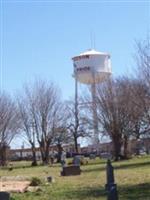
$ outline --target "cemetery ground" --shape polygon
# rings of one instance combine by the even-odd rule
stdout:
[[[19,177],[23,177],[28,180],[34,177],[39,177],[42,181],[40,187],[41,189],[36,192],[15,193],[11,193],[11,200],[106,200],[105,184],[106,182],[106,171],[105,169],[106,165],[106,161],[98,158],[95,160],[88,160],[88,164],[81,166],[81,175],[64,177],[60,176],[61,167],[59,164],[55,164],[52,166],[43,166],[31,167],[29,162],[17,162],[13,163],[13,169],[0,169],[0,173],[1,179],[8,177],[12,178],[16,176]],[[143,156],[139,157],[136,157],[125,161],[111,162],[114,167],[115,181],[117,184],[119,195],[119,200],[150,200],[150,156]],[[51,176],[55,179],[55,183],[46,183],[45,178]],[[3,184],[3,182],[0,183]]]

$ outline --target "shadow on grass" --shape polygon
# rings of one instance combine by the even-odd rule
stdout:
[[[19,169],[21,169],[34,168],[32,169],[40,167],[43,165],[34,166],[28,165],[21,165],[19,166],[15,166],[10,170],[8,170],[11,168],[7,167],[4,167],[0,168],[2,170],[6,170],[11,171],[11,170],[16,169],[14,170]]]
[[[142,183],[144,184],[130,185],[122,186],[118,187],[119,200],[150,200],[150,183]],[[72,199],[72,197],[79,200],[81,199],[85,200],[92,199],[98,199],[102,198],[103,199],[107,199],[107,194],[105,190],[105,188],[101,187],[86,187],[88,188],[78,189],[74,189],[67,191],[66,190],[63,194],[66,198],[66,200]]]
[[[93,161],[88,162],[87,166],[88,165],[103,165],[107,163],[107,160],[101,161],[100,159],[100,161],[95,163],[94,161],[92,162]]]
[[[106,192],[104,188],[102,187],[86,187],[82,186],[84,187],[78,187],[60,188],[56,188],[52,190],[48,190],[51,189],[47,187],[47,189],[42,191],[33,193],[29,192],[27,192],[23,194],[19,193],[20,194],[15,194],[15,196],[11,195],[11,196],[10,200],[27,200],[31,199],[36,200],[40,199],[45,200],[51,199],[52,200],[100,200],[98,199],[105,200],[106,198]],[[45,195],[46,193],[46,197]]]
[[[70,188],[68,192],[68,190],[64,190],[63,193],[59,194],[62,199],[68,200],[72,199],[83,200],[100,199],[98,198],[103,197],[105,200],[106,194],[106,192],[104,188],[100,187],[88,187],[84,188],[84,187],[82,188],[75,188],[77,189]]]
[[[148,165],[150,166],[150,161],[147,162],[137,163],[124,164],[123,166],[122,164],[118,166],[114,166],[114,169],[127,169],[125,168],[129,169],[127,168],[133,168],[142,167]]]
[[[134,199],[139,200],[150,200],[150,182],[148,183],[146,183],[134,185],[129,185],[118,187],[119,193],[119,199],[122,200],[136,200]]]
[[[78,187],[76,188],[72,187],[53,190],[53,191],[54,192],[46,190],[48,191],[46,192],[50,199],[57,200],[59,199],[64,200],[72,200],[70,199],[79,200],[102,200],[106,200],[107,198],[107,194],[104,187],[86,187],[82,186],[84,187]],[[118,186],[118,188],[119,200],[150,200],[150,183],[144,183],[142,184],[132,185]],[[33,194],[32,199],[41,199],[38,195],[43,196],[43,192],[39,193],[41,194],[37,193],[32,193],[34,194],[28,193],[23,194],[25,195],[23,199],[27,200],[29,196],[29,200]],[[10,200],[21,200],[22,198],[22,194],[18,194],[15,198],[13,197],[12,196]],[[46,200],[46,198],[43,199]]]
[[[95,168],[85,169],[83,169],[81,168],[82,173],[97,172],[104,171],[106,170],[104,165],[103,167],[96,166]]]
[[[41,164],[39,164],[36,166],[32,166],[31,164],[25,165],[21,164],[23,165],[17,165],[19,166],[15,165],[17,166],[13,166],[13,169],[25,169],[32,168],[35,169],[33,168],[46,167],[44,166],[51,168],[51,167],[54,168],[55,167],[56,168],[60,168],[61,166],[61,164],[55,164],[52,166],[48,165],[44,165],[40,163]],[[95,162],[91,163],[93,162],[86,164],[89,165],[94,165],[98,166],[104,164],[106,164],[106,161],[101,161],[98,163],[93,163]],[[0,167],[0,170],[8,170],[8,172],[10,168],[7,166],[5,167]]]
[[[128,169],[137,168],[145,166],[148,166],[146,165],[150,166],[150,161],[147,162],[139,163],[122,164],[121,162],[121,165],[117,166],[114,165],[114,169]],[[87,172],[100,171],[98,172],[106,170],[106,166],[102,166],[104,167],[95,167],[97,168],[86,169],[82,170],[83,174],[85,172]]]
[[[14,169],[16,170],[17,168],[17,170],[20,169],[25,169],[32,168],[33,169],[43,167],[47,167],[51,168],[54,167],[52,168],[56,167],[55,168],[59,167],[60,169],[61,165],[60,166],[58,165],[51,166],[49,165],[38,164],[37,166],[27,165],[20,165],[11,167],[14,168],[10,170],[10,167],[6,166],[7,167],[0,167],[0,170],[6,170],[10,171]]]

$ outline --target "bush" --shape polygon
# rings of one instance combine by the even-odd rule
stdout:
[[[42,182],[40,181],[42,180],[37,177],[32,177],[31,181],[30,186],[39,186]]]

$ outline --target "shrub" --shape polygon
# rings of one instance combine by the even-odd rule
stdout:
[[[39,186],[42,182],[40,181],[42,180],[37,177],[32,177],[31,180],[30,186]]]

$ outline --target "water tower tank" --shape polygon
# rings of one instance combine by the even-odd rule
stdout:
[[[108,53],[98,52],[94,50],[89,50],[85,52],[80,54],[79,56],[76,56],[72,58],[74,67],[74,76],[77,80],[78,81],[85,84],[90,84],[103,82],[105,80],[110,76],[111,72],[111,65],[110,56]]]

